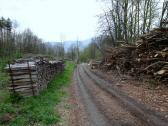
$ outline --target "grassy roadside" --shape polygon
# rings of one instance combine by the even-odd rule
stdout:
[[[9,78],[8,77],[6,73],[5,73],[3,69],[4,69],[5,65],[8,63],[8,59],[6,58],[0,58],[0,88],[1,90],[5,88]]]
[[[22,99],[17,103],[11,103],[11,99],[9,96],[7,99],[0,103],[0,117],[2,117],[5,115],[7,115],[10,120],[11,121],[5,122],[1,122],[1,125],[22,126],[33,125],[37,124],[41,126],[43,126],[55,124],[58,122],[59,122],[60,118],[59,114],[54,110],[55,107],[61,100],[66,94],[67,93],[61,90],[64,87],[69,85],[73,71],[75,66],[74,63],[70,62],[67,62],[66,65],[65,71],[54,78],[50,83],[48,88],[42,92],[41,92],[39,96],[32,97],[24,99]]]

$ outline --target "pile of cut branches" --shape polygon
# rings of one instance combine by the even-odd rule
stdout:
[[[136,73],[143,73],[151,76],[152,77],[158,79],[156,80],[161,80],[167,82],[168,82],[168,29],[155,29],[148,34],[143,35],[136,43],[136,47],[135,54],[133,59],[135,62],[134,67],[135,65],[136,71],[137,69]]]
[[[136,41],[134,45],[129,44],[125,45],[121,45],[121,47],[115,47],[106,49],[105,60],[101,66],[102,69],[108,70],[115,69],[120,72],[125,73],[129,73],[129,74],[138,76],[139,75],[148,75],[148,77],[157,79],[157,80],[165,82],[168,82],[168,29],[160,29],[158,28],[151,31],[151,32],[140,37],[138,41]]]

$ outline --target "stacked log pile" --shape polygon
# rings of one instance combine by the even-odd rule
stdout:
[[[105,61],[101,67],[102,68],[108,70],[112,69],[116,69],[120,72],[127,73],[138,76],[139,75],[150,75],[148,76],[162,81],[167,82],[168,82],[168,29],[162,29],[155,29],[149,33],[144,35],[133,45],[127,44],[129,45],[122,45],[121,47],[111,48],[107,49],[106,52],[105,57]]]
[[[88,65],[90,65],[91,69],[98,69],[99,67],[100,61],[92,60],[91,60]]]
[[[48,85],[50,80],[57,74],[63,71],[64,69],[64,63],[61,61],[56,61],[38,60],[19,60],[12,64],[9,64],[6,68],[11,78],[10,79],[9,90],[13,92],[15,92],[21,95],[26,97],[31,96],[38,95],[40,91],[44,90]]]

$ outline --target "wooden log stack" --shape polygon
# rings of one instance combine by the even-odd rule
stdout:
[[[92,60],[91,59],[88,65],[92,68],[90,69],[98,69],[99,68],[99,64],[102,63],[100,61]]]
[[[13,64],[8,64],[8,67],[7,65],[6,69],[10,76],[10,80],[9,89],[10,91],[15,92],[21,95],[22,96],[28,97],[31,96],[38,95],[40,91],[44,90],[48,85],[52,78],[57,74],[63,71],[64,69],[64,63],[61,61],[56,61],[38,60],[19,60],[19,63],[18,61]]]
[[[149,75],[149,77],[154,78],[160,81],[166,82],[167,84],[168,80],[168,29],[166,28],[160,28],[162,29],[157,28],[152,31],[151,32],[140,37],[138,41],[136,41],[134,45],[129,44],[118,47],[108,48],[106,51],[104,64],[100,67],[107,70],[114,69],[116,69],[121,72],[125,73],[129,73],[129,74],[138,76],[139,75]]]

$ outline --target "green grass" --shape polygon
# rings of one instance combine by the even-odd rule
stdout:
[[[8,80],[8,75],[3,71],[5,70],[3,70],[8,61],[7,59],[3,58],[4,59],[0,58],[0,89],[5,88],[3,87],[7,84]]]
[[[75,65],[71,62],[67,62],[66,65],[65,71],[62,73],[56,76],[50,83],[47,89],[41,92],[40,95],[23,99],[22,99],[17,103],[12,104],[11,102],[11,98],[9,97],[1,103],[0,104],[0,116],[1,116],[7,113],[10,114],[13,119],[11,121],[4,124],[1,121],[1,125],[18,126],[25,126],[29,125],[38,124],[41,126],[45,126],[55,124],[60,121],[60,115],[56,112],[55,107],[61,100],[65,95],[66,97],[66,92],[63,91],[62,88],[69,85],[71,80],[72,75]]]

